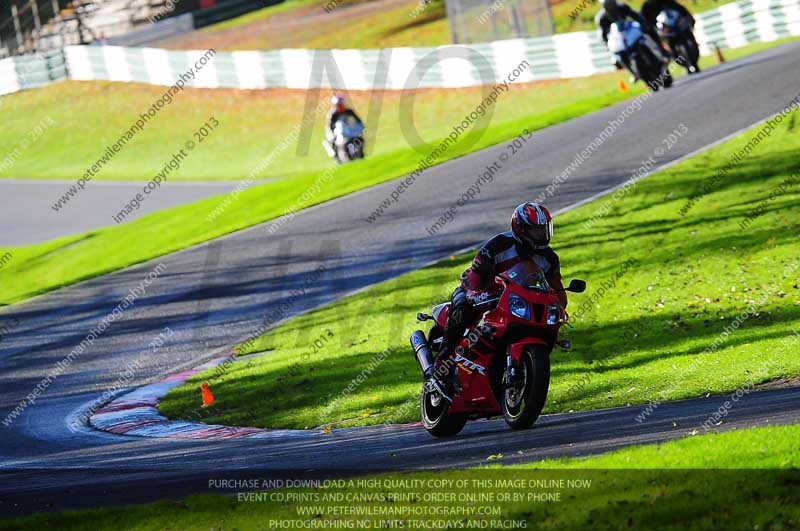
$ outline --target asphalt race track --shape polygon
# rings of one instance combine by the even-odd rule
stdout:
[[[511,432],[499,421],[473,423],[460,437],[445,441],[431,439],[420,427],[374,427],[355,434],[338,434],[310,444],[293,441],[185,441],[113,436],[91,430],[69,431],[68,422],[117,381],[125,367],[135,362],[142,365],[128,385],[134,387],[201,363],[243,338],[300,287],[306,294],[279,316],[286,318],[475,244],[506,226],[508,213],[520,200],[535,197],[627,104],[623,104],[539,132],[503,168],[486,190],[433,239],[425,230],[477,180],[479,171],[507,150],[501,145],[429,169],[374,225],[364,221],[397,185],[388,183],[303,211],[274,235],[259,226],[119,272],[100,277],[0,311],[0,326],[16,323],[0,343],[0,420],[4,419],[58,361],[62,359],[161,262],[160,274],[139,298],[8,428],[0,426],[0,514],[7,515],[66,507],[143,501],[207,490],[209,478],[343,474],[372,470],[471,465],[484,462],[488,454],[503,453],[512,462],[549,456],[582,454],[685,436],[700,425],[726,398],[714,397],[664,404],[644,423],[633,422],[639,407],[543,417],[531,431]],[[648,99],[547,203],[557,211],[625,181],[644,159],[653,156],[662,166],[780,111],[800,88],[800,43],[791,43],[702,73]],[[748,394],[730,413],[722,428],[800,422],[800,391],[790,388]],[[654,156],[664,137],[684,123],[687,133],[671,151]],[[175,332],[167,346],[149,354],[147,344],[167,325]],[[324,271],[319,279],[308,281],[319,267]]]
[[[87,231],[114,224],[113,215],[117,214],[137,193],[141,193],[146,181],[95,181],[90,183],[64,207],[57,212],[50,207],[71,187],[75,185],[75,181],[30,179],[0,179],[0,197],[13,197],[15,201],[5,203],[0,211],[0,246],[16,246],[27,245]],[[236,181],[218,181],[214,182],[193,182],[163,183],[156,192],[149,195],[138,210],[134,210],[126,219],[130,220],[164,209],[232,191],[238,185]]]

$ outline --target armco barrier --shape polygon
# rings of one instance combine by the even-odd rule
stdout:
[[[47,84],[53,81],[64,79],[68,77],[66,61],[63,50],[59,50],[43,54],[29,55],[14,57],[17,76],[21,89],[33,88]]]
[[[800,0],[742,0],[724,5],[699,15],[696,23],[695,32],[702,54],[710,54],[714,45],[724,48],[735,48],[754,42],[769,42],[780,38],[800,35]]]
[[[421,48],[399,48],[379,50],[317,50],[293,49],[262,51],[219,52],[187,86],[202,88],[260,89],[269,88],[340,88],[364,90],[376,87],[394,89],[465,87],[500,82],[525,60],[529,64],[515,81],[521,82],[586,76],[613,70],[611,58],[594,31],[586,31],[529,39],[518,39],[476,44]],[[49,81],[68,78],[78,80],[104,80],[170,85],[205,52],[107,46],[67,46],[60,55],[8,58],[0,62],[0,94],[40,85]],[[714,46],[730,48],[753,42],[764,42],[800,34],[800,0],[741,0],[698,15],[695,33],[703,54],[710,54]],[[11,71],[16,73],[17,80],[9,79]]]

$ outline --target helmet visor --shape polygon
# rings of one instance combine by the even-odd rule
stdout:
[[[539,225],[539,224],[527,226],[524,230],[524,236],[531,242],[537,244],[545,244],[550,242],[550,225],[548,224]]]

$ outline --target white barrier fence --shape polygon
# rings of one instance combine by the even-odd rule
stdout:
[[[317,50],[295,49],[256,51],[218,52],[189,83],[188,87],[250,89],[281,88],[305,89],[314,88],[344,88],[354,90],[378,88],[398,89],[466,87],[501,82],[514,68],[527,61],[529,66],[515,81],[520,82],[587,76],[613,70],[611,57],[593,30],[529,39],[518,39],[476,44],[421,48],[398,48],[379,50]],[[180,75],[192,69],[203,52],[108,46],[67,46],[59,57],[26,56],[0,60],[0,95],[60,79],[138,82],[159,85],[173,85]],[[703,54],[710,54],[713,47],[732,48],[755,42],[765,42],[800,34],[800,0],[740,0],[698,15],[695,34]]]

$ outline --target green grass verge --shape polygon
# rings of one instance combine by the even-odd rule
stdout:
[[[564,278],[585,278],[589,286],[586,293],[570,295],[575,330],[565,330],[575,350],[553,354],[550,395],[544,412],[584,410],[698,396],[731,390],[746,384],[800,374],[800,359],[795,356],[800,340],[800,269],[785,271],[788,265],[800,265],[796,236],[800,217],[800,181],[785,187],[785,192],[769,197],[797,167],[800,139],[795,126],[796,114],[789,118],[741,164],[732,170],[683,218],[678,212],[692,194],[754,134],[750,131],[712,150],[638,182],[619,197],[602,198],[556,218],[554,248],[560,254]],[[472,256],[461,256],[394,279],[291,321],[259,338],[247,351],[272,351],[248,364],[235,364],[224,374],[201,373],[168,394],[160,410],[170,417],[203,416],[208,422],[252,426],[302,428],[328,424],[367,424],[419,420],[414,398],[421,380],[406,339],[418,325],[413,316],[448,297]],[[375,356],[388,347],[391,355],[351,392],[343,392]],[[704,352],[748,307],[752,314],[712,352]],[[200,409],[199,384],[208,380],[218,401],[215,407]],[[767,210],[744,231],[738,225],[764,199]],[[329,328],[334,336],[318,350],[311,344]],[[636,261],[619,279],[622,263]],[[584,225],[603,212],[590,226]]]
[[[412,529],[411,519],[433,522],[444,519],[449,524],[435,529],[465,529],[472,523],[483,529],[497,528],[481,523],[481,519],[525,522],[527,528],[540,529],[757,529],[788,530],[800,527],[800,507],[797,503],[797,469],[800,465],[797,443],[800,433],[798,425],[744,430],[689,438],[652,446],[631,447],[596,457],[547,461],[514,467],[494,466],[485,470],[457,470],[372,477],[379,482],[389,478],[408,481],[498,479],[577,480],[592,483],[588,488],[544,488],[538,492],[561,493],[560,501],[490,502],[428,502],[410,503],[366,502],[303,503],[274,501],[242,502],[220,495],[192,496],[181,502],[165,501],[139,506],[42,514],[0,522],[0,529],[145,530],[180,529],[276,529],[273,520],[298,520],[329,529],[357,528],[358,522],[374,525],[394,519],[397,528]],[[499,508],[499,515],[490,517],[358,516],[323,514],[315,517],[298,515],[298,508],[311,505],[379,508],[393,506],[402,508],[476,506]],[[341,493],[344,497],[367,494],[388,496],[400,490],[381,486],[366,489],[347,485],[335,488],[273,491],[277,495],[322,495],[326,492]],[[501,489],[496,487],[460,489],[456,493],[517,492],[526,495],[537,489]],[[451,489],[439,488],[434,492],[448,494]]]
[[[100,171],[94,180],[150,180],[212,115],[221,123],[168,178],[172,180],[242,180],[296,129],[302,121],[307,98],[312,108],[321,100],[326,111],[329,92],[206,90],[199,89],[182,92]],[[4,165],[0,177],[78,179],[124,131],[164,93],[162,87],[104,82],[65,82],[8,96],[4,104],[17,110],[0,133],[0,153],[18,152],[12,165]],[[423,90],[415,93],[411,109],[399,90],[385,93],[354,92],[349,99],[375,132],[367,148],[370,160],[349,166],[348,171],[368,172],[392,162],[402,150],[409,159],[419,159],[421,154],[409,149],[409,141],[400,126],[401,109],[412,116],[420,137],[432,143],[443,137],[483,100],[482,87],[453,90]],[[514,86],[499,98],[481,146],[490,145],[515,134],[522,126],[541,128],[615,103],[642,91],[637,86],[628,93],[619,92],[616,81],[621,73],[596,77]],[[308,153],[298,153],[299,139],[277,150],[271,162],[259,179],[303,178],[328,166],[329,160],[321,145],[324,135],[324,113],[317,113],[307,145]],[[53,124],[25,149],[19,145],[34,125],[52,118]],[[409,166],[407,159],[382,172],[390,178]],[[372,96],[382,103],[377,121],[368,112]]]

